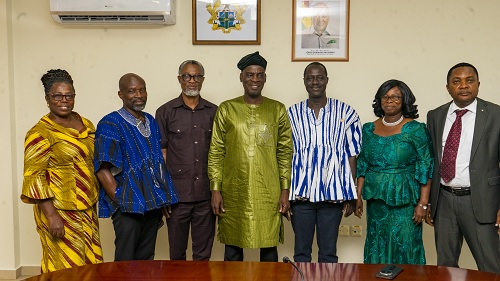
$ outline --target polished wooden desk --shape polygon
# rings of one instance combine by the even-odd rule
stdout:
[[[298,267],[303,271],[306,280],[330,280],[371,281],[382,281],[385,280],[374,276],[381,270],[384,265],[376,264],[348,264],[350,263],[338,264],[308,263],[297,263]],[[500,281],[500,275],[472,270],[428,265],[423,266],[415,265],[400,265],[404,270],[393,280],[400,281],[421,280],[444,281]],[[294,272],[291,280],[300,280],[300,276],[298,272]]]
[[[125,281],[134,280],[147,281],[170,280],[236,280],[240,281],[249,280],[301,280],[299,272],[293,268],[291,264],[279,263],[242,262],[229,262],[217,261],[205,262],[183,261],[166,261],[157,260],[153,261],[130,261],[105,263],[72,268],[44,274],[25,279],[31,281],[71,281],[75,280],[84,281],[96,280],[103,281]],[[385,279],[375,278],[376,274],[384,265],[346,264],[302,263],[296,263],[303,272],[306,280],[333,280],[337,281],[344,280],[356,281],[360,280],[367,281],[374,280],[381,281]],[[500,275],[464,269],[433,266],[402,265],[404,271],[396,277],[395,281],[422,280],[459,281],[500,281]]]

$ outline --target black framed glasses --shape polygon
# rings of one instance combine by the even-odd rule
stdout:
[[[64,94],[66,95],[60,94],[49,94],[52,98],[53,100],[58,101],[62,101],[64,97],[67,101],[73,101],[75,98],[76,94]]]
[[[397,103],[401,102],[402,98],[402,96],[397,95],[389,96],[385,95],[381,97],[381,101],[384,102],[388,102],[390,100],[395,103]]]
[[[180,76],[184,82],[188,82],[193,78],[195,82],[202,82],[204,78],[204,76],[202,75],[191,75],[186,73],[181,75]]]

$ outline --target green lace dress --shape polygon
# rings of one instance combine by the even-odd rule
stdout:
[[[357,176],[365,178],[362,193],[363,199],[367,201],[366,207],[367,219],[367,233],[364,250],[364,263],[387,264],[426,264],[422,235],[422,224],[415,225],[412,219],[414,209],[419,200],[421,185],[427,183],[428,179],[432,177],[433,161],[431,142],[429,135],[424,124],[416,121],[411,121],[403,125],[401,133],[385,137],[374,134],[374,122],[366,123],[363,127],[363,139],[362,150],[357,161]]]

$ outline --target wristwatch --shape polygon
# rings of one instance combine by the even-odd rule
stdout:
[[[421,207],[425,210],[427,210],[428,206],[426,205],[420,204],[420,203],[417,205]]]

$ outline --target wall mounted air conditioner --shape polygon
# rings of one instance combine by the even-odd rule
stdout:
[[[175,0],[50,0],[50,8],[52,17],[57,23],[66,24],[97,24],[101,25],[114,24],[175,24]]]

